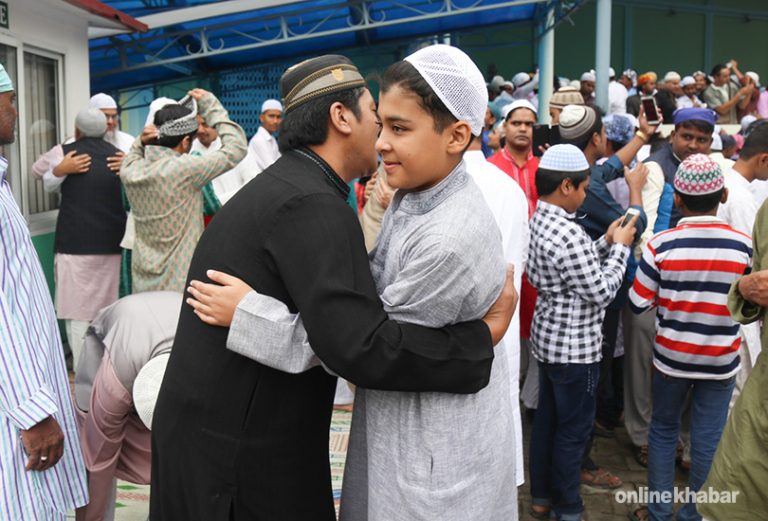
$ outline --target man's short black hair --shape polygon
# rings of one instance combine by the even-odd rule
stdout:
[[[170,121],[179,119],[190,114],[192,110],[179,104],[167,104],[155,113],[154,120],[155,126],[159,128],[162,124]],[[171,148],[175,148],[186,136],[193,140],[197,132],[197,127],[194,131],[188,134],[179,136],[164,136],[156,140],[155,145]]]
[[[675,126],[675,130],[682,128],[694,129],[699,131],[703,133],[711,135],[714,131],[714,126],[708,122],[703,120],[687,120]]]
[[[388,67],[383,76],[381,84],[381,92],[385,93],[398,84],[404,91],[409,91],[418,98],[418,103],[432,118],[434,122],[434,130],[438,133],[459,120],[452,114],[430,86],[412,64],[404,60],[395,63]]]
[[[685,207],[692,212],[701,214],[709,212],[717,208],[720,203],[724,189],[722,188],[716,192],[704,195],[690,195],[681,193],[675,189],[675,191],[681,199]]]
[[[740,152],[739,157],[743,159],[749,159],[760,153],[768,153],[768,123],[764,123],[755,127],[749,134],[745,140],[744,145]]]
[[[714,66],[711,72],[711,77],[716,78],[720,73],[723,69],[727,69],[729,67],[725,64],[719,63]]]
[[[576,172],[565,172],[546,169],[542,168],[538,168],[536,172],[535,181],[536,188],[539,196],[544,196],[552,194],[561,184],[565,179],[570,179],[575,188],[578,188],[580,184],[588,179],[590,175],[590,169]]]
[[[282,153],[305,146],[314,145],[319,145],[325,142],[328,136],[328,127],[330,116],[330,108],[334,103],[339,102],[350,110],[359,121],[362,114],[359,101],[365,90],[363,86],[331,93],[318,97],[284,113],[279,129],[278,146]]]

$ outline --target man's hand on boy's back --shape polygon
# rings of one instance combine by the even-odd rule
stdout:
[[[624,218],[623,216],[612,223],[609,227],[606,233],[606,239],[609,244],[622,244],[626,246],[631,246],[635,240],[636,228],[635,226],[639,218],[639,214],[635,214],[632,218],[626,225],[622,227],[621,224]]]

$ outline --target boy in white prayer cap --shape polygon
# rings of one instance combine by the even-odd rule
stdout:
[[[280,153],[277,142],[274,135],[279,129],[282,119],[283,107],[279,100],[269,99],[262,103],[259,120],[261,125],[256,133],[251,139],[249,143],[249,149],[252,153],[253,161],[258,170],[254,175],[264,170],[280,158]]]
[[[434,328],[482,317],[501,292],[506,272],[500,233],[481,192],[467,173],[462,157],[472,140],[480,138],[488,93],[481,73],[466,53],[446,45],[433,45],[422,49],[389,67],[383,77],[378,111],[383,125],[376,146],[392,187],[398,189],[384,219],[376,247],[371,253],[371,271],[386,312],[395,320]],[[496,349],[488,386],[474,394],[397,392],[357,388],[344,481],[340,517],[344,521],[465,521],[517,520],[515,434],[506,353],[503,349]],[[265,343],[242,345],[229,341],[227,347],[274,368],[299,372],[320,362],[308,356],[306,366],[287,366],[312,348],[301,342],[270,352]],[[270,315],[244,327],[261,327],[267,339],[286,334],[286,307],[278,301],[262,296],[273,303],[267,306]],[[217,291],[213,285],[193,282],[192,295],[200,299]],[[291,329],[287,338],[307,338]],[[241,338],[234,326],[228,338]],[[448,353],[448,346],[435,345],[436,350]],[[217,273],[209,272],[211,280],[222,280]],[[189,299],[194,307],[201,302]]]
[[[576,213],[586,198],[590,175],[589,163],[580,149],[570,143],[551,146],[543,155],[536,176],[539,203],[530,223],[531,238],[527,271],[531,283],[538,291],[531,333],[532,352],[539,364],[539,400],[530,444],[531,515],[538,519],[554,518],[565,521],[581,521],[584,507],[579,491],[581,462],[595,421],[596,395],[602,352],[602,323],[607,305],[612,301],[622,284],[630,246],[633,242],[638,213],[621,228],[622,217],[612,223],[605,234],[594,242],[576,221]]]

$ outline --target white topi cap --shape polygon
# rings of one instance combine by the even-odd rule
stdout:
[[[279,100],[273,99],[269,99],[264,101],[261,107],[261,114],[269,110],[277,110],[283,112],[283,107]]]
[[[163,353],[149,360],[140,370],[133,384],[133,396],[134,406],[140,418],[146,427],[151,430],[152,421],[156,402],[160,388],[170,355],[170,353]]]
[[[513,102],[503,107],[502,112],[503,118],[506,120],[509,115],[513,111],[518,109],[523,108],[527,109],[533,112],[536,117],[537,111],[534,105],[529,101],[524,99],[520,99]]]
[[[422,48],[405,58],[420,74],[451,113],[459,120],[468,122],[473,135],[479,136],[483,130],[485,113],[488,102],[487,88],[482,74],[471,58],[458,48],[442,44],[438,44]]]
[[[157,111],[169,104],[175,104],[178,102],[170,98],[165,97],[161,97],[154,100],[150,103],[149,110],[147,118],[145,122],[145,126],[147,126],[154,123],[154,117]]]
[[[531,80],[531,76],[526,72],[518,72],[513,76],[512,81],[515,87],[521,87],[527,83]]]
[[[118,107],[115,100],[110,96],[104,93],[97,93],[91,97],[89,101],[88,108],[105,109],[117,109]]]
[[[692,76],[686,76],[681,79],[680,85],[681,87],[685,87],[691,85],[695,85],[696,81],[694,77]]]
[[[544,153],[537,168],[560,172],[579,172],[589,170],[589,165],[585,156],[579,148],[571,144],[556,144],[547,149]]]
[[[594,73],[590,71],[583,73],[580,78],[580,81],[588,81],[595,82],[596,78]]]

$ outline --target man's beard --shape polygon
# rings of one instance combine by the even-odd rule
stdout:
[[[103,139],[114,146],[117,146],[118,143],[117,132],[116,130],[106,130],[108,131],[104,134]]]

